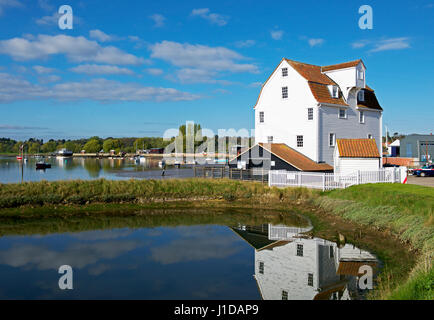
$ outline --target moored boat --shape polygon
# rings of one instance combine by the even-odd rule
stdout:
[[[59,157],[71,157],[73,154],[73,152],[64,148],[60,150],[55,154]]]
[[[37,170],[42,169],[44,169],[51,168],[51,164],[43,162],[37,162],[36,164],[36,168]]]

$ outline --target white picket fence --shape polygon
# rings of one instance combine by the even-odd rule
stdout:
[[[297,172],[281,170],[273,170],[269,171],[269,186],[286,187],[290,186],[297,187],[303,187],[327,190],[342,188],[346,188],[353,185],[372,183],[401,183],[404,181],[407,174],[407,168],[403,167],[397,168],[385,168],[374,171],[357,171],[349,175],[342,176],[338,174],[332,173]]]

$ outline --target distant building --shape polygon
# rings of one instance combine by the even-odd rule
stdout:
[[[428,162],[432,162],[434,158],[434,136],[432,135],[411,134],[407,136],[400,140],[400,156],[410,158],[417,158],[417,162],[418,161],[422,163]]]
[[[394,141],[387,146],[388,152],[388,156],[393,157],[399,157],[400,155],[400,139],[399,141],[398,139]]]
[[[149,154],[163,154],[164,152],[164,148],[153,148],[149,149]]]

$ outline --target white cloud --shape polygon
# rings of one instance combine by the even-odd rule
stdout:
[[[219,26],[223,26],[227,24],[227,22],[228,18],[219,14],[214,13],[210,13],[210,12],[209,8],[202,8],[200,9],[193,9],[191,13],[192,16],[198,16],[204,19],[209,21],[211,24],[215,24]]]
[[[46,86],[32,83],[28,81],[10,74],[0,73],[0,103],[4,103],[27,100],[50,99],[61,101],[91,100],[101,102],[126,101],[134,101],[138,102],[149,101],[155,101],[159,102],[166,101],[187,101],[199,99],[199,96],[187,92],[183,92],[172,88],[150,87],[146,87],[137,83],[125,83],[104,79],[93,79],[88,81],[59,83],[51,86]]]
[[[76,73],[81,73],[90,75],[93,74],[100,75],[104,74],[115,75],[113,74],[122,75],[131,75],[135,73],[131,70],[127,68],[121,68],[116,66],[108,65],[106,65],[84,64],[70,69],[72,71]]]
[[[313,38],[312,39],[308,39],[308,42],[311,47],[318,46],[323,44],[325,40],[324,39],[316,38],[317,39]]]
[[[409,40],[410,39],[406,37],[403,37],[399,38],[394,38],[381,40],[376,43],[375,42],[374,48],[369,51],[371,52],[376,52],[390,50],[396,50],[405,49],[410,47]]]
[[[251,47],[255,45],[256,43],[256,41],[254,40],[246,40],[242,41],[237,41],[235,44],[236,47],[241,48]]]
[[[14,0],[0,0],[0,14],[1,16],[4,12],[4,9],[10,7],[23,7],[23,5],[20,1]]]
[[[180,43],[168,41],[163,41],[150,46],[152,58],[158,58],[169,62],[178,67],[201,69],[209,70],[237,72],[247,72],[254,73],[258,71],[256,66],[252,64],[240,64],[235,61],[245,59],[243,56],[232,50],[222,47],[211,47],[203,45],[194,45],[186,43]]]
[[[49,16],[45,16],[36,20],[36,24],[41,25],[58,25],[58,21],[60,17],[60,14],[56,12]]]
[[[156,68],[150,68],[143,70],[149,74],[156,76],[161,75],[163,74],[163,70]]]
[[[41,8],[47,11],[51,11],[54,10],[54,6],[50,5],[48,1],[49,0],[38,0],[38,3]]]
[[[136,65],[145,63],[144,59],[125,52],[113,46],[104,47],[100,46],[97,42],[89,40],[82,36],[76,37],[61,35],[52,36],[48,35],[38,35],[35,39],[15,38],[0,41],[0,53],[11,56],[15,60],[21,61],[37,59],[45,59],[52,55],[63,54],[67,56],[70,60],[78,62],[92,62],[122,65]]]
[[[61,80],[61,77],[57,75],[46,75],[48,76],[38,77],[38,79],[39,83],[44,84],[50,83],[57,82]]]
[[[351,44],[352,48],[358,49],[356,48],[362,48],[368,45],[369,43],[369,41],[367,40],[361,40],[354,42]]]
[[[33,69],[39,74],[49,74],[57,71],[56,69],[52,68],[50,68],[42,66],[36,65],[37,66],[33,66]]]
[[[260,87],[262,86],[262,82],[252,82],[254,83],[250,83],[249,86],[250,87],[255,87],[253,88]]]
[[[109,35],[100,30],[96,29],[97,30],[93,30],[89,31],[89,37],[93,39],[99,40],[101,42],[113,41],[114,40],[114,36]]]
[[[284,32],[285,31],[279,30],[275,30],[270,32],[271,36],[274,40],[278,40],[282,39]]]
[[[391,50],[398,50],[410,48],[410,38],[406,37],[401,37],[397,38],[393,38],[376,40],[365,40],[367,39],[356,41],[351,44],[352,48],[357,49],[368,47],[371,48],[367,52],[377,52]]]
[[[154,27],[158,28],[159,27],[163,27],[165,23],[166,18],[163,15],[159,14],[154,14],[149,17],[154,23]]]

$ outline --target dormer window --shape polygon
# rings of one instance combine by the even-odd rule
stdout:
[[[282,77],[287,77],[288,75],[288,68],[282,68]]]
[[[361,89],[358,93],[358,101],[363,102],[365,100],[364,95],[364,91],[362,90]]]
[[[360,80],[364,80],[364,71],[362,70],[357,70],[357,79]]]
[[[334,85],[333,84],[330,88],[331,94],[333,98],[339,98],[339,90],[338,86]]]

